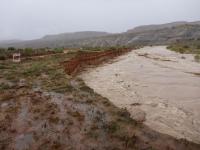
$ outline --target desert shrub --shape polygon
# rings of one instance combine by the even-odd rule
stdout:
[[[24,55],[27,56],[31,56],[33,53],[33,49],[31,48],[25,48],[24,51]]]
[[[0,53],[0,60],[5,60],[6,58],[6,54],[4,53]]]
[[[117,123],[118,122],[112,121],[110,122],[104,126],[104,129],[109,133],[114,133],[121,128],[120,127]]]
[[[188,49],[190,47],[188,45],[184,45],[183,47],[184,49]]]
[[[109,100],[105,98],[102,100],[102,103],[106,106],[111,106],[111,104]]]
[[[119,116],[125,118],[130,119],[130,114],[127,110],[126,108],[121,108],[123,109],[120,109],[117,113]]]
[[[8,67],[6,65],[2,64],[0,64],[0,69],[7,69]]]
[[[170,45],[171,46],[167,46],[167,49],[172,49],[172,46]]]
[[[6,101],[12,99],[13,97],[12,93],[8,92],[5,92],[1,94],[0,101]]]
[[[24,70],[23,74],[26,76],[34,76],[32,75],[38,76],[45,70],[43,69],[48,69],[43,65],[45,64],[42,64],[38,62],[39,63],[34,63],[29,66],[29,68],[28,66],[26,70]]]
[[[93,89],[89,88],[91,87],[85,86],[80,87],[81,90],[85,92],[92,93],[94,92]]]
[[[0,85],[0,90],[5,90],[10,88],[10,86],[8,84],[2,83]]]
[[[200,62],[200,54],[198,54],[194,56],[194,58],[196,62]]]
[[[3,48],[0,48],[0,52],[5,51],[7,49]]]
[[[64,50],[64,48],[56,48],[55,47],[54,52],[58,53],[62,53]]]
[[[6,50],[4,48],[0,48],[0,60],[5,60],[6,58]]]
[[[81,112],[76,111],[74,112],[68,112],[70,115],[76,118],[77,118],[78,121],[84,121],[85,117],[84,114],[79,113]]]
[[[15,51],[16,50],[15,47],[8,47],[8,50],[11,51]]]
[[[49,122],[51,123],[58,124],[59,120],[60,121],[59,117],[51,115],[48,119]]]
[[[117,47],[109,47],[108,50],[117,50]]]
[[[72,92],[73,91],[73,87],[69,85],[64,83],[62,85],[58,85],[51,83],[54,85],[51,85],[48,89],[57,93],[61,93]]]
[[[179,48],[178,51],[179,53],[184,54],[186,50],[182,48]]]
[[[197,45],[197,49],[200,49],[200,45]]]

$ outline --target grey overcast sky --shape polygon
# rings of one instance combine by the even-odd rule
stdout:
[[[51,34],[67,32],[84,31],[90,31],[123,32],[138,25],[155,24],[177,21],[195,21],[200,20],[200,0],[0,0],[0,40],[15,39],[30,39],[39,38],[47,34]]]

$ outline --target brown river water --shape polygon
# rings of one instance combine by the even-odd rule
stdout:
[[[117,58],[111,63],[107,63],[95,68],[89,69],[80,75],[83,78],[87,85],[94,89],[96,92],[109,99],[112,103],[121,108],[127,108],[133,118],[140,120],[145,120],[144,123],[153,129],[159,132],[171,135],[177,138],[185,138],[196,143],[200,143],[200,63],[195,62],[192,55],[180,54],[167,50],[165,46],[158,46],[156,47],[145,47],[141,49],[135,50]]]

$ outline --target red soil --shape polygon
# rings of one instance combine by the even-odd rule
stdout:
[[[119,50],[113,50],[98,52],[82,52],[77,55],[77,56],[67,61],[62,62],[62,63],[65,67],[65,70],[68,75],[73,75],[80,71],[80,68],[83,68],[83,66],[88,65],[97,65],[103,62],[104,61],[114,58],[130,51],[132,50],[130,49],[121,49]]]

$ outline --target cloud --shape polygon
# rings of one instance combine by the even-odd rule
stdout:
[[[46,34],[50,34],[66,32],[70,32],[88,30],[98,30],[112,32],[121,32],[138,25],[162,23],[174,21],[185,20],[187,21],[200,20],[200,0],[128,0],[0,0],[0,16],[1,20],[0,27],[0,39],[13,39],[17,38],[22,39],[29,39],[38,38]]]

